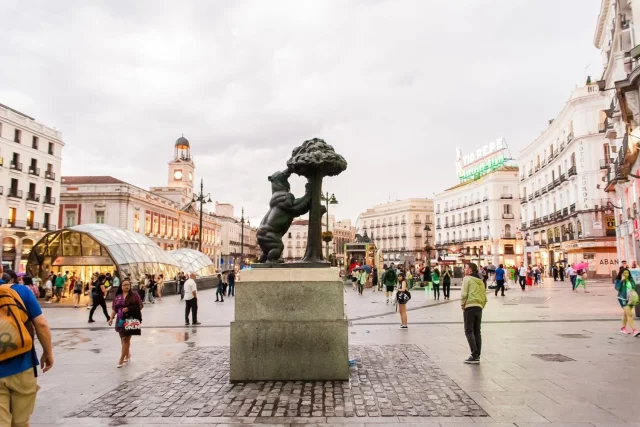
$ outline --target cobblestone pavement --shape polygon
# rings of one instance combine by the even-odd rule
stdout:
[[[137,380],[126,382],[93,401],[82,410],[70,413],[68,417],[343,417],[463,417],[482,417],[488,415],[455,382],[440,369],[415,345],[383,345],[379,346],[354,346],[350,348],[351,357],[357,359],[357,365],[351,368],[350,381],[336,381],[228,383],[229,347],[195,347],[187,349],[171,366],[141,375]]]

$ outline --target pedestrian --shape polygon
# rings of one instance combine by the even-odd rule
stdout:
[[[503,264],[499,264],[498,268],[495,271],[495,278],[497,285],[495,290],[495,294],[496,298],[498,296],[498,292],[501,291],[501,296],[505,296],[504,292],[505,290],[505,275],[506,273],[503,267]]]
[[[113,276],[112,279],[112,286],[117,288],[118,287],[120,286],[120,280],[118,271],[115,271]],[[131,284],[131,281],[130,282]]]
[[[73,294],[75,287],[75,283],[77,279],[75,273],[76,272],[73,272],[70,278],[69,283],[68,294],[71,296]]]
[[[162,294],[164,286],[164,281],[163,274],[159,274],[157,279],[156,281],[157,293],[159,302],[160,301],[162,301]]]
[[[386,288],[386,304],[391,303],[391,296],[393,293],[396,284],[397,278],[393,263],[388,268],[384,264],[385,271],[382,278],[383,284]]]
[[[523,263],[521,263],[521,265],[519,269],[518,270],[518,274],[519,284],[523,292],[524,291],[525,291],[526,280],[527,274],[527,269],[525,268]]]
[[[185,297],[184,295],[185,303],[185,326],[189,326],[189,314],[191,311],[192,323],[194,325],[200,325],[201,323],[197,321],[198,304],[197,295],[197,285],[195,279],[197,274],[193,273],[189,273],[189,279],[185,283],[184,287]]]
[[[217,278],[218,276],[218,281],[216,291],[216,301],[214,302],[224,302],[223,295],[223,284],[222,275],[218,273]]]
[[[561,281],[563,282],[565,277],[565,269],[563,264],[560,264],[559,268],[559,272],[560,280]]]
[[[378,287],[379,282],[378,277],[378,271],[376,267],[375,266],[372,270],[372,276],[371,274],[372,280],[373,293],[379,290]]]
[[[0,266],[0,297],[3,302],[3,307],[0,311],[0,322],[3,326],[2,336],[4,345],[0,357],[0,426],[28,426],[31,415],[35,406],[36,397],[39,387],[37,383],[37,366],[41,367],[43,373],[49,371],[54,363],[50,329],[39,304],[32,291],[25,286],[18,285],[16,273],[8,269],[3,274]],[[33,328],[42,347],[43,351],[40,361],[38,361],[33,334]]]
[[[581,270],[579,271],[577,276],[576,277],[576,284],[573,290],[577,292],[577,290],[579,286],[583,286],[585,293],[589,293],[586,289],[586,285],[587,273],[586,268],[585,270]]]
[[[23,285],[30,289],[34,295],[36,299],[36,301],[39,297],[39,289],[37,285],[35,285],[32,278],[28,276],[23,276],[25,277],[21,278],[23,282]]]
[[[358,278],[358,291],[359,295],[363,295],[363,292],[364,288],[368,281],[368,275],[367,271],[363,268],[359,273]]]
[[[554,264],[552,273],[554,278],[554,281],[558,281],[559,273],[558,265],[556,264]]]
[[[179,293],[181,297],[180,298],[182,301],[184,298],[184,284],[186,280],[186,278],[183,272],[180,272],[178,280],[178,285],[179,283],[178,289],[178,293]]]
[[[137,292],[139,296],[144,305],[145,300],[145,296],[146,292],[145,287],[146,279],[146,275],[142,274],[138,282],[138,288]]]
[[[626,326],[629,325],[632,329],[633,336],[636,337],[640,335],[640,331],[636,330],[634,322],[634,316],[633,309],[638,303],[638,296],[636,284],[635,284],[628,268],[623,268],[618,275],[615,284],[615,288],[618,292],[617,297],[620,305],[623,311],[621,333],[626,334],[630,333]]]
[[[575,290],[576,286],[577,273],[571,265],[569,265],[566,271],[567,275],[569,276],[572,287],[572,290]]]
[[[638,265],[636,261],[634,260],[632,263],[632,264],[631,268],[636,269],[638,268]]]
[[[153,304],[155,304],[154,294],[153,296],[154,286],[153,275],[149,274],[147,274],[145,278],[145,300],[142,301]]]
[[[48,304],[52,303],[51,298],[52,300],[53,294],[53,275],[50,274],[47,278],[45,282],[45,303],[49,303]]]
[[[61,272],[59,272],[57,277],[55,279],[55,290],[56,302],[58,302],[59,303],[61,298],[63,297],[65,281],[65,278],[63,277]]]
[[[224,295],[228,294],[227,293],[228,285],[228,276],[229,272],[226,273],[228,274],[223,274],[223,288],[222,290]]]
[[[425,287],[431,288],[432,282],[431,269],[430,265],[426,265],[423,269],[422,274],[423,274],[423,278],[424,286]]]
[[[401,322],[400,329],[404,330],[408,329],[408,323],[406,307],[407,302],[411,299],[411,294],[407,287],[407,283],[405,279],[404,273],[399,273],[397,277],[398,283],[398,291],[396,296],[398,304],[398,309],[400,316]]]
[[[73,292],[74,304],[74,308],[78,308],[80,304],[80,298],[83,291],[83,285],[82,281],[76,278],[73,282],[74,282]]]
[[[235,296],[235,273],[232,269],[229,273],[227,280],[228,284],[228,291],[226,295],[229,296]]]
[[[100,274],[93,288],[93,304],[89,314],[89,318],[88,323],[96,323],[93,319],[93,315],[97,307],[100,306],[108,322],[110,317],[107,311],[105,297],[106,293],[106,289],[104,283],[106,279],[106,275]]]
[[[444,299],[446,300],[450,300],[450,294],[451,280],[452,276],[451,271],[449,267],[449,265],[445,264],[443,268],[442,276],[442,280]]]
[[[482,346],[481,333],[481,327],[482,313],[487,301],[484,285],[478,274],[478,266],[474,263],[470,263],[465,266],[465,276],[463,280],[461,298],[461,306],[463,314],[465,333],[471,352],[471,356],[463,362],[470,364],[476,364],[480,363],[481,350]]]
[[[110,327],[113,323],[114,319],[117,319],[115,329],[119,334],[121,341],[121,351],[118,363],[117,368],[121,368],[123,364],[129,362],[131,358],[130,347],[131,337],[135,335],[141,335],[141,324],[142,320],[141,311],[143,307],[143,303],[138,294],[134,293],[131,288],[131,283],[126,279],[118,288],[112,304],[112,313],[108,323]]]
[[[434,299],[435,300],[439,300],[440,298],[440,272],[438,268],[436,266],[432,272],[431,276],[433,285]]]
[[[526,285],[530,287],[532,287],[534,280],[534,274],[533,270],[531,266],[528,266],[527,269]]]

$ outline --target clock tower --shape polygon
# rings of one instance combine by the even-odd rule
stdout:
[[[190,150],[190,143],[183,135],[175,141],[175,155],[173,160],[169,164],[169,177],[168,184],[169,188],[177,189],[181,189],[183,194],[189,199],[191,199],[193,194],[195,165],[191,157]]]

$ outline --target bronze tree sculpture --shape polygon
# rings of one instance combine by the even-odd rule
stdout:
[[[347,169],[347,162],[342,156],[336,153],[333,147],[321,139],[315,138],[307,141],[292,151],[292,156],[287,162],[288,169],[299,175],[306,177],[308,181],[307,192],[310,198],[308,236],[306,252],[302,260],[304,262],[323,262],[321,230],[322,226],[322,219],[325,209],[321,203],[322,183],[324,176],[335,176]]]
[[[288,179],[291,174],[291,170],[286,170],[275,173],[268,178],[271,183],[272,189],[272,197],[270,201],[270,208],[261,223],[257,231],[257,241],[262,251],[259,262],[263,263],[267,262],[272,263],[282,262],[281,258],[284,247],[282,240],[283,235],[286,233],[295,217],[305,214],[309,211],[310,201],[309,185],[307,183],[307,191],[303,197],[296,199],[290,191],[290,186]]]

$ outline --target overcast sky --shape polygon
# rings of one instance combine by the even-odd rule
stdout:
[[[324,190],[335,193],[340,204],[331,209],[338,218],[355,218],[367,208],[379,203],[411,197],[430,197],[456,182],[454,163],[456,146],[467,152],[503,136],[514,154],[546,128],[547,120],[557,116],[575,85],[584,84],[585,68],[596,77],[601,71],[600,57],[592,42],[601,0],[425,0],[245,1],[3,0],[0,4],[0,65],[0,101],[64,132],[63,175],[110,175],[144,188],[165,185],[174,142],[182,133],[190,140],[198,179],[202,178],[213,199],[245,207],[248,216],[256,221],[266,212],[271,190],[266,176],[283,168],[293,149],[308,138],[322,137],[349,161],[348,169],[338,177],[325,179]],[[297,197],[303,190],[304,180],[296,176],[291,179]]]

